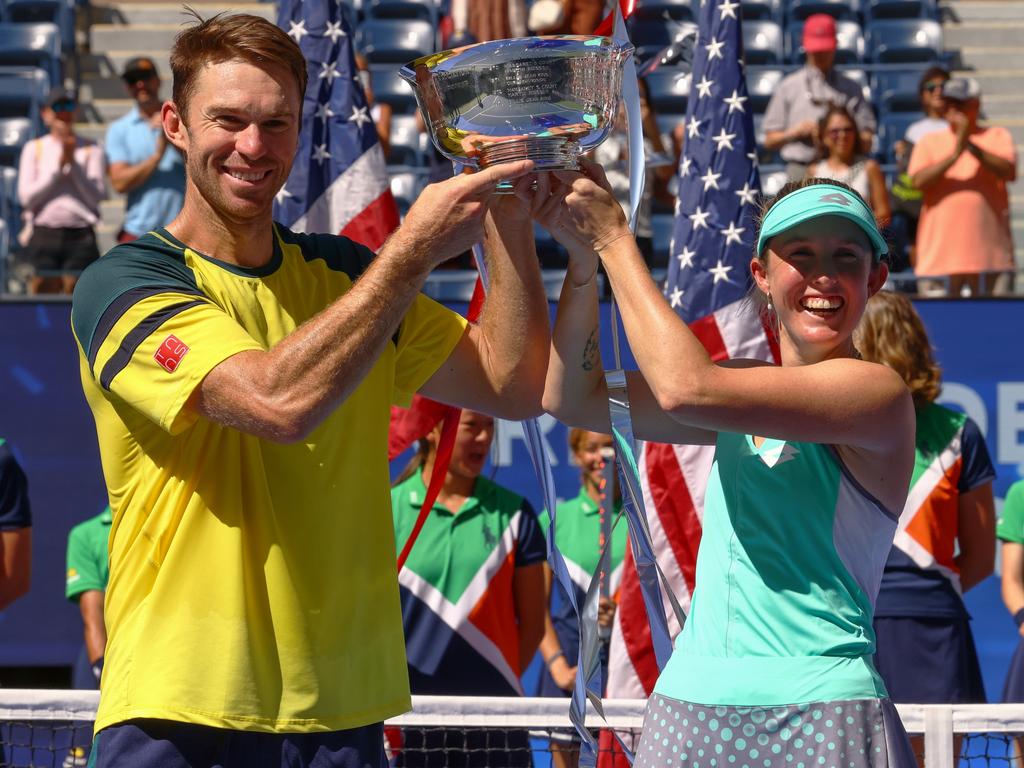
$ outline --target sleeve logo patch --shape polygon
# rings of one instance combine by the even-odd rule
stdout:
[[[172,334],[166,338],[155,353],[154,358],[161,367],[172,374],[177,368],[183,358],[190,348],[179,339]]]

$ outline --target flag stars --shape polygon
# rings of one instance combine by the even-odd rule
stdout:
[[[736,136],[736,134],[732,134],[726,133],[724,126],[723,126],[720,132],[717,136],[712,137],[712,140],[716,142],[716,148],[719,152],[725,147],[730,150],[734,149],[732,141]]]
[[[718,180],[722,175],[722,173],[714,173],[710,167],[707,171],[704,176],[699,177],[704,183],[704,193],[711,189],[719,190]]]
[[[756,197],[757,191],[751,188],[749,182],[744,184],[743,188],[734,192],[740,199],[741,205],[745,204],[756,205]]]
[[[739,20],[736,14],[736,9],[740,7],[740,2],[732,2],[729,0],[723,0],[718,7],[721,19],[729,17],[735,20]]]
[[[714,81],[708,80],[706,76],[702,76],[701,81],[697,84],[698,96],[700,98],[706,97],[711,95],[711,91]]]
[[[365,124],[371,121],[371,119],[367,113],[367,106],[359,107],[353,106],[352,114],[349,118],[349,122],[354,122],[361,128]]]
[[[704,46],[706,51],[708,52],[708,60],[709,62],[717,58],[719,59],[723,59],[722,49],[725,45],[725,41],[719,41],[714,38],[712,38],[710,43]]]
[[[738,91],[734,89],[731,96],[723,99],[723,102],[729,106],[728,113],[730,115],[735,109],[742,113],[746,111],[742,103],[747,101],[748,97],[738,95]]]
[[[673,309],[678,307],[682,304],[681,300],[683,295],[683,291],[677,286],[670,292],[670,305]]]
[[[726,237],[726,246],[734,243],[742,245],[742,240],[741,236],[745,229],[744,227],[737,227],[735,223],[730,223],[728,228],[720,230],[721,234]]]
[[[719,259],[716,266],[711,268],[708,270],[714,277],[713,284],[716,284],[720,281],[731,282],[728,273],[734,267],[727,265],[725,265],[721,259]]]
[[[287,34],[294,39],[297,44],[301,42],[302,38],[310,33],[305,27],[305,19],[298,22],[290,21],[289,24],[290,28]]]
[[[692,159],[689,157],[683,157],[680,167],[679,174],[681,178],[689,177],[690,172],[692,163]]]
[[[276,202],[280,205],[284,203],[286,199],[292,198],[293,196],[283,185],[282,187],[275,196]]]
[[[325,143],[314,146],[312,159],[321,164],[327,159],[332,157],[331,153],[327,150]]]
[[[710,228],[706,221],[710,215],[710,212],[705,212],[698,206],[695,212],[687,217],[690,219],[694,231],[704,228]]]
[[[318,79],[326,79],[329,85],[333,83],[334,79],[339,78],[342,74],[338,71],[336,62],[326,62],[321,64],[321,69],[318,75]]]
[[[687,127],[687,135],[689,139],[699,138],[699,125],[702,122],[694,117],[690,121]]]
[[[336,22],[327,22],[324,33],[324,37],[330,38],[332,43],[337,43],[338,39],[347,35],[342,28],[342,21]]]
[[[322,120],[326,122],[329,118],[335,116],[335,113],[331,110],[330,105],[326,102],[318,104],[314,114],[314,119]]]
[[[686,246],[683,246],[683,250],[677,256],[680,266],[680,270],[688,267],[693,268],[693,260],[696,255],[696,251],[690,249]]]

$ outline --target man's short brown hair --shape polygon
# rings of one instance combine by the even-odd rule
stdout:
[[[286,68],[295,79],[301,104],[307,83],[306,61],[298,45],[281,29],[264,18],[249,14],[221,13],[205,20],[192,9],[186,7],[197,21],[177,35],[170,53],[170,66],[172,73],[172,96],[181,117],[185,119],[189,101],[195,90],[197,76],[205,65],[233,60],[241,60],[259,67],[269,64]]]

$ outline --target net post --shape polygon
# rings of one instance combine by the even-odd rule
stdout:
[[[956,764],[954,756],[954,737],[952,707],[948,705],[929,705],[924,707],[924,768],[946,768]]]

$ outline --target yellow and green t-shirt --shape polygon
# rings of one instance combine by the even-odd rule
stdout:
[[[259,269],[246,269],[204,256],[161,229],[114,249],[84,272],[74,294],[72,322],[80,353],[83,388],[94,415],[113,518],[105,615],[109,634],[96,730],[131,718],[159,718],[233,729],[302,732],[345,729],[379,721],[410,706],[388,485],[387,440],[390,404],[405,404],[447,357],[465,330],[465,320],[425,297],[417,297],[393,338],[358,388],[302,442],[282,446],[203,419],[187,403],[202,379],[223,360],[244,350],[267,350],[350,289],[374,254],[343,237],[296,234],[277,226],[271,262]]]

